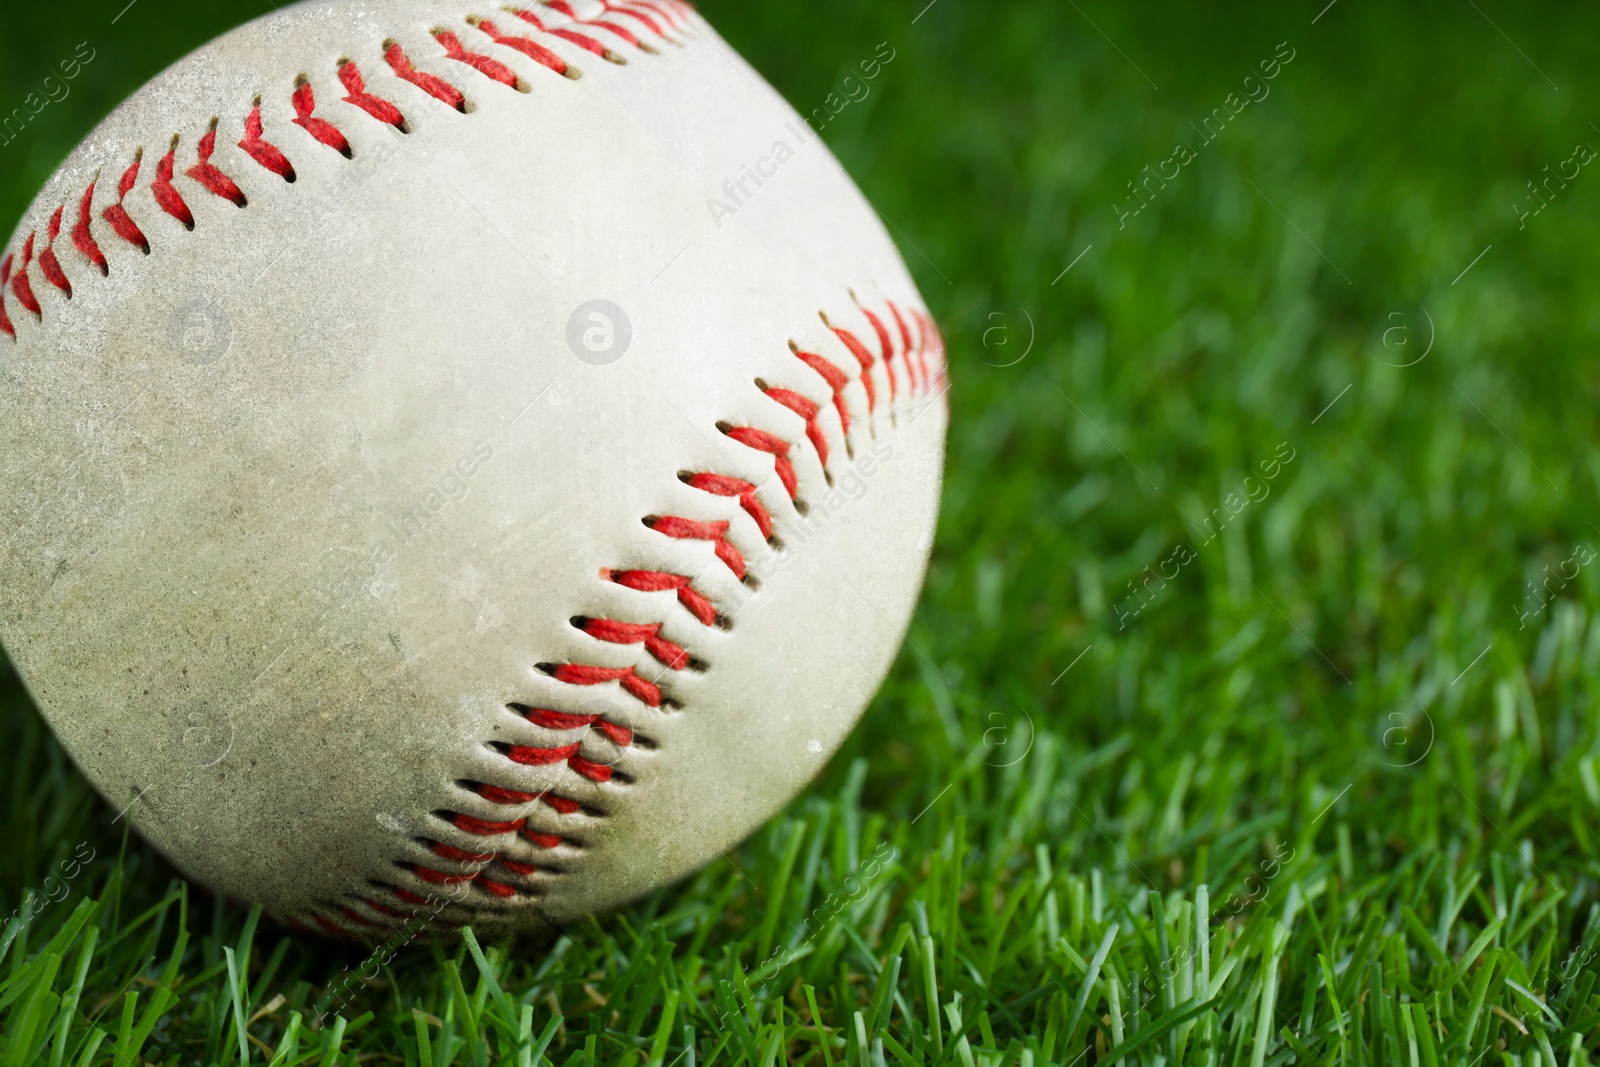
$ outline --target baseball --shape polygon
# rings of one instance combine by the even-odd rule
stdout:
[[[125,102],[74,151],[36,198],[0,262],[0,638],[55,732],[107,801],[194,881],[313,931],[373,939],[415,916],[490,932],[533,930],[615,907],[703,866],[746,837],[818,773],[872,698],[902,641],[925,571],[937,514],[947,413],[941,339],[883,225],[807,121],[679,0],[548,0],[511,8],[452,0],[315,0],[246,24],[176,63]]]

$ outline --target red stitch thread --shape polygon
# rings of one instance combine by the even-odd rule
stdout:
[[[525,819],[498,822],[483,820],[460,813],[452,813],[451,823],[462,831],[476,835],[489,836],[518,831],[525,825]]]
[[[762,380],[756,379],[757,387],[767,396],[805,419],[807,436],[817,451],[821,463],[826,473],[828,450],[825,436],[816,418],[821,406],[810,399],[790,390],[771,387]]]
[[[98,268],[104,277],[109,273],[107,260],[92,235],[90,227],[90,214],[94,192],[99,177],[91,182],[80,202],[78,219],[72,233],[72,237],[75,247]]]
[[[409,133],[409,128],[400,110],[392,103],[366,91],[364,80],[357,65],[349,59],[342,59],[338,66],[338,77],[348,94],[342,100],[359,108],[377,120],[395,127],[403,133]]]
[[[578,801],[552,793],[547,792],[539,796],[545,803],[561,814],[572,814],[578,812],[582,806]]]
[[[601,572],[601,579],[611,581],[637,591],[652,592],[672,590],[676,591],[680,603],[705,625],[710,626],[716,622],[717,616],[713,603],[705,596],[692,588],[690,577],[663,572],[634,570],[616,571],[607,569]]]
[[[50,220],[46,245],[39,257],[40,271],[50,283],[66,294],[70,300],[72,294],[72,286],[60,265],[52,246],[60,233],[65,206],[58,206]]]
[[[207,132],[199,142],[197,164],[186,171],[186,175],[200,184],[214,194],[242,208],[247,206],[247,199],[235,182],[209,161],[215,150],[218,123],[218,119],[213,117]]]
[[[521,8],[510,8],[511,13],[542,31],[564,39],[608,61],[619,65],[626,63],[625,58],[614,52],[595,39],[568,29],[547,27],[541,19],[532,12]]]
[[[539,865],[516,862],[503,857],[499,863],[514,874],[525,877],[538,873],[540,869]]]
[[[476,881],[483,888],[493,894],[505,898],[516,896],[517,891],[513,886],[480,876]]]
[[[410,83],[462,113],[466,112],[466,100],[463,93],[438,76],[417,71],[398,42],[390,39],[384,42],[385,60],[395,75]]]
[[[245,125],[245,136],[237,145],[262,167],[283,178],[288,183],[295,183],[297,176],[295,170],[283,152],[265,140],[261,111],[261,98],[257,97]]]
[[[571,66],[553,52],[536,43],[531,38],[506,36],[490,21],[470,15],[466,21],[488,36],[494,43],[515,50],[556,73],[573,80],[581,77],[581,72]]]
[[[302,74],[296,77],[295,86],[291,100],[296,116],[292,123],[304,129],[317,141],[336,150],[347,159],[353,158],[353,152],[346,137],[331,122],[314,116],[316,104],[314,90],[306,76]]]
[[[875,406],[875,387],[871,370],[873,358],[863,344],[850,331],[834,326],[828,319],[825,313],[821,313],[821,318],[824,323],[857,359],[862,371],[861,379],[866,391],[869,415],[873,413]]]
[[[339,909],[342,916],[349,921],[364,926],[375,926],[379,925],[347,907],[342,907]]]
[[[404,889],[396,888],[394,892],[397,898],[407,903],[422,905],[428,903],[427,898]]]
[[[670,3],[656,3],[649,0],[634,0],[635,5],[654,12],[670,25],[676,27],[684,21],[682,17],[673,7]]]
[[[648,706],[659,707],[662,701],[659,687],[642,678],[631,668],[607,668],[598,666],[566,663],[568,664],[540,664],[541,668],[563,683],[585,686],[617,681],[623,689]],[[577,746],[569,746],[576,752]]]
[[[542,708],[534,708],[521,705],[511,705],[512,709],[518,711],[536,725],[546,728],[565,731],[596,726],[618,745],[625,747],[631,744],[633,732],[630,728],[613,723],[596,714],[570,714]]]
[[[33,290],[27,273],[32,260],[36,233],[30,233],[23,250],[20,264],[16,266],[16,272],[11,279],[12,291],[24,308],[42,319],[42,312]]]
[[[794,468],[787,456],[790,446],[787,441],[771,433],[750,427],[737,427],[724,423],[718,423],[718,429],[734,440],[751,448],[774,456],[776,473],[793,501],[797,493],[797,482]]]
[[[143,149],[139,148],[136,152],[134,162],[123,174],[120,180],[118,201],[103,212],[103,216],[119,237],[139,248],[147,256],[150,252],[149,242],[123,206],[127,196],[134,189],[141,165]]]
[[[630,8],[618,6],[610,0],[601,0],[602,7],[606,12],[631,17],[637,20],[658,36],[667,39],[666,35],[653,19],[648,16]]]
[[[931,348],[934,354],[936,368],[944,352],[944,347],[941,335],[931,316],[921,309],[913,312],[919,324],[919,361],[924,360],[924,353]],[[923,368],[925,387],[928,383],[927,365],[923,361]],[[943,380],[942,370],[939,378]]]
[[[442,29],[435,29],[431,33],[445,50],[447,58],[464,63],[488,77],[509,87],[526,92],[526,88],[510,68],[486,55],[471,52],[464,48],[456,34]]]
[[[541,800],[561,814],[571,814],[580,810],[581,806],[579,802],[548,792],[530,793],[512,790],[484,783],[478,783],[475,790],[485,799],[497,804],[521,806]]]
[[[445,885],[457,885],[473,882],[479,876],[475,873],[459,874],[451,874],[416,865],[413,872],[421,879],[434,884]]]
[[[889,310],[897,325],[902,341],[903,358],[907,368],[907,373],[910,380],[910,388],[914,394],[920,392],[917,380],[916,369],[912,361],[912,339],[905,321],[896,305],[891,301],[886,301]]]
[[[581,747],[577,742],[569,745],[552,748],[543,748],[531,746],[508,746],[506,756],[514,762],[529,766],[542,766],[565,762],[578,753]]]
[[[442,858],[456,862],[465,863],[487,863],[492,861],[497,857],[497,853],[492,851],[485,853],[469,852],[441,842],[433,842],[430,847],[433,852]]]
[[[836,366],[822,356],[801,349],[791,340],[790,347],[792,352],[825,379],[832,392],[834,406],[840,418],[842,430],[846,439],[847,452],[849,449],[848,438],[850,426],[848,408],[843,394],[849,380],[848,376]]]
[[[676,539],[708,540],[713,542],[715,554],[727,565],[734,575],[742,580],[746,574],[746,566],[742,555],[725,537],[730,524],[726,521],[700,522],[676,516],[648,516],[643,521],[646,526],[657,532]]]
[[[571,620],[574,626],[598,640],[625,645],[643,643],[650,655],[673,670],[683,670],[690,666],[690,658],[684,648],[661,637],[662,624],[632,624],[610,619],[576,617]]]
[[[522,837],[539,846],[548,849],[557,848],[562,842],[562,838],[558,835],[533,831],[525,828],[521,833]]]
[[[607,781],[613,776],[613,770],[611,766],[591,761],[579,756],[574,756],[567,762],[570,768],[581,775],[594,781],[602,783]]]
[[[655,48],[641,41],[630,31],[612,22],[594,19],[581,19],[565,0],[543,0],[547,6],[565,15],[576,23],[603,29],[615,34],[628,43],[650,54],[658,54]]]
[[[175,163],[175,153],[179,138],[174,135],[169,151],[158,164],[156,178],[152,185],[152,192],[159,205],[170,215],[182,223],[191,232],[195,225],[193,217],[188,207],[172,183]]]
[[[683,472],[678,477],[691,487],[720,496],[737,498],[744,509],[756,522],[764,538],[771,539],[773,527],[771,517],[758,498],[755,485],[743,480],[709,472],[693,473]]]
[[[8,254],[0,264],[0,332],[3,332],[15,341],[16,335],[15,327],[6,311],[4,299],[4,291],[9,280],[12,263],[12,256]]]
[[[896,403],[897,383],[892,361],[894,350],[887,330],[883,322],[872,312],[861,306],[857,300],[857,307],[867,319],[879,341],[882,354],[881,358],[885,366],[889,383],[891,408]]]

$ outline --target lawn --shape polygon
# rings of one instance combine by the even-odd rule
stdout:
[[[704,14],[804,112],[886,41],[895,57],[823,135],[885,216],[947,337],[954,381],[948,479],[931,573],[905,649],[863,722],[820,780],[726,860],[557,941],[413,946],[382,955],[300,936],[185,886],[80,778],[13,678],[0,699],[0,914],[23,911],[0,935],[0,1064],[729,1064],[1570,1064],[1600,1049],[1600,656],[1596,422],[1600,382],[1600,174],[1585,164],[1600,141],[1592,8],[1502,1],[1131,6],[1094,1],[703,2]],[[0,214],[8,230],[38,185],[106,110],[177,56],[269,4],[146,0],[68,0],[0,11],[0,112],[11,109],[86,37],[95,58],[0,156]]]

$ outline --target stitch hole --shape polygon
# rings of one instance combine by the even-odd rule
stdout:
[[[705,673],[709,668],[709,664],[695,657],[690,657],[686,665],[686,669],[692,672],[699,673]],[[637,740],[637,734],[634,739]]]
[[[726,632],[732,630],[733,626],[733,621],[729,616],[718,613],[714,619],[714,624],[717,628]]]
[[[536,669],[548,675],[554,675],[559,668],[558,664],[546,662],[534,664]]]
[[[797,498],[793,500],[793,507],[799,515],[804,516],[809,515],[809,505],[802,499]]]
[[[647,751],[656,751],[659,747],[659,743],[652,739],[636,732],[632,738],[632,746]]]
[[[775,551],[782,552],[784,548],[784,542],[776,533],[767,538],[767,544]]]
[[[661,707],[666,710],[670,710],[675,711],[682,710],[683,704],[674,698],[664,697],[661,701]]]
[[[760,589],[760,581],[752,574],[747,573],[740,581],[753,591]]]
[[[641,521],[644,526],[649,529],[654,530],[655,526],[660,520],[661,516],[651,515],[646,515]]]

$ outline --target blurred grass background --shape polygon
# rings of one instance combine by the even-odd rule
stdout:
[[[559,943],[402,951],[313,1028],[318,1009],[368,954],[270,929],[179,884],[78,777],[14,681],[3,696],[0,915],[25,905],[62,863],[95,851],[59,899],[0,938],[0,1061],[10,1062],[611,1063],[1584,1063],[1600,1043],[1597,885],[1597,571],[1595,410],[1600,391],[1600,174],[1586,166],[1522,224],[1536,182],[1600,138],[1592,5],[1460,2],[1161,5],[1090,2],[706,3],[701,11],[804,113],[886,41],[896,57],[823,134],[889,223],[949,341],[954,383],[948,484],[932,572],[907,648],[864,722],[821,780],[726,862]],[[125,95],[186,51],[272,5],[149,0],[65,3],[0,9],[0,114],[18,105],[84,40],[96,56],[0,155],[0,215],[5,231],[66,152]],[[1193,130],[1283,47],[1294,56],[1210,144]],[[1183,141],[1198,152],[1133,218],[1130,187]],[[1213,541],[1201,525],[1219,507],[1231,518]],[[793,950],[773,977],[759,967],[783,945]],[[863,886],[862,863],[894,853]]]

